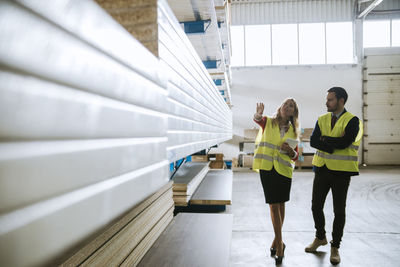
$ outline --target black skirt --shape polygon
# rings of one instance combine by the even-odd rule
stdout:
[[[260,170],[260,176],[265,198],[266,203],[270,204],[287,202],[290,198],[290,191],[291,187],[292,179],[279,174],[273,167],[271,171],[264,170]]]

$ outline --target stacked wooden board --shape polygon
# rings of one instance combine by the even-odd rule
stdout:
[[[215,154],[208,154],[209,159],[210,163],[210,169],[223,169],[225,168],[225,164],[223,160],[224,155],[221,153],[217,153]]]
[[[232,197],[232,180],[233,174],[231,170],[210,170],[205,177],[193,195],[190,200],[190,205],[231,205]]]
[[[172,266],[176,267],[197,266],[216,266],[220,267],[229,266],[230,245],[232,232],[233,214],[208,214],[186,213],[179,213],[150,249],[139,264],[139,266]]]
[[[208,155],[191,155],[191,161],[194,162],[208,162]]]
[[[180,167],[173,177],[173,198],[176,206],[187,206],[190,199],[192,195],[200,184],[207,173],[209,169],[209,162],[186,162]]]
[[[66,266],[115,266],[119,265],[124,266],[136,266],[152,245],[172,220],[173,216],[172,182],[170,182],[137,206],[93,239],[82,246],[67,260],[61,265]]]
[[[313,130],[313,128],[302,128],[301,131],[299,147],[299,155],[298,159],[295,164],[300,169],[305,168],[309,168],[313,166],[312,163],[313,156],[315,152],[315,149],[310,146],[310,140]]]
[[[158,35],[157,12],[156,13],[157,5],[157,0],[128,0],[130,1],[122,0],[96,0],[97,3],[103,8],[119,23],[130,33],[157,57],[158,55]]]

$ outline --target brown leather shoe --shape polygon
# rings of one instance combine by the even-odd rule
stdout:
[[[340,258],[339,249],[335,247],[331,247],[330,262],[334,265],[338,264],[339,262],[340,264]]]
[[[316,252],[317,248],[320,246],[326,245],[328,243],[326,238],[322,239],[323,240],[316,238],[315,238],[313,242],[305,248],[305,252]]]

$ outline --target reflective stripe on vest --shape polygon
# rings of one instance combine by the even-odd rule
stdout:
[[[341,155],[329,154],[319,150],[317,150],[315,154],[316,155],[326,159],[339,160],[354,161],[358,161],[358,157],[356,156]]]
[[[259,145],[260,146],[268,147],[274,149],[279,149],[280,147],[270,143],[266,142],[260,142]]]
[[[287,156],[288,152],[280,149],[280,146],[277,146],[271,143],[265,142],[261,142],[257,145],[263,147],[267,147],[273,149],[280,150],[278,151],[282,154],[286,154]]]
[[[257,154],[253,157],[257,159],[262,159],[267,160],[273,162],[275,160],[280,163],[285,165],[289,167],[293,167],[295,166],[291,163],[287,161],[286,161],[278,156],[271,157],[271,156],[263,154]]]

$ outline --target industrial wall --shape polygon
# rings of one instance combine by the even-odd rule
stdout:
[[[363,146],[364,150],[363,157],[364,163],[371,165],[400,165],[400,66],[400,47],[395,48],[376,49],[366,49],[365,54],[363,68],[363,99],[364,139]]]
[[[232,72],[233,76],[233,81],[231,91],[234,105],[232,109],[233,115],[233,139],[225,143],[212,151],[223,151],[226,159],[230,159],[238,156],[239,150],[238,142],[242,141],[244,130],[259,126],[253,122],[253,116],[257,102],[264,102],[265,106],[264,114],[270,116],[274,114],[284,99],[290,97],[295,98],[299,106],[299,115],[300,127],[305,128],[310,128],[315,126],[318,115],[326,112],[326,91],[331,87],[336,86],[340,86],[346,89],[349,95],[348,101],[346,105],[349,111],[361,118],[362,118],[362,68],[358,65],[328,65],[324,66],[297,66],[238,68],[233,68]]]

